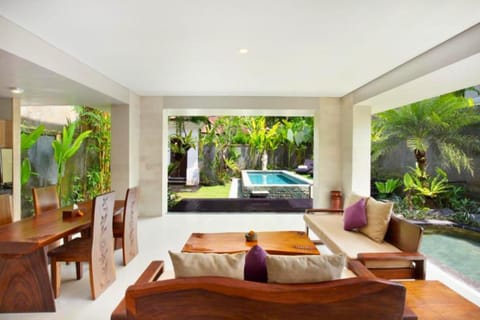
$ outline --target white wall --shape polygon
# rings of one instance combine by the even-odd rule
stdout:
[[[340,99],[336,98],[320,98],[318,107],[315,113],[314,124],[315,128],[314,133],[314,187],[313,189],[314,207],[319,208],[328,208],[330,205],[330,191],[334,190],[338,190],[342,191],[342,150],[340,147],[342,143],[341,137],[342,117]]]
[[[168,127],[167,122],[163,115],[163,109],[164,101],[163,97],[142,97],[140,100],[140,138],[135,142],[140,145],[139,156],[139,164],[140,170],[139,174],[140,196],[140,214],[144,216],[158,216],[164,214],[167,210],[167,173],[166,148]]]
[[[342,107],[342,141],[341,145],[342,153],[342,175],[344,198],[353,192],[354,193],[367,196],[370,194],[370,170],[371,166],[370,159],[370,139],[371,109],[367,106],[355,106],[351,95],[343,97],[341,101]]]
[[[7,120],[12,120],[12,99],[8,98],[0,98],[0,119]]]

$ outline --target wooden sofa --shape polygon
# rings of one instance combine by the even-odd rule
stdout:
[[[342,215],[343,209],[307,209],[304,218],[306,224],[307,232],[311,229],[332,252],[346,254],[349,259],[358,259],[372,272],[378,277],[386,279],[425,279],[425,265],[426,259],[424,255],[418,252],[423,232],[422,228],[402,218],[392,215],[385,238],[383,243],[378,243],[359,232],[343,230],[343,219]]]
[[[406,289],[400,284],[376,278],[359,261],[349,261],[348,266],[358,277],[311,284],[289,284],[285,285],[261,283],[218,277],[199,277],[156,281],[163,271],[163,261],[153,261],[139,278],[137,282],[126,290],[125,297],[111,315],[111,320],[138,319],[298,319],[372,319],[418,319],[405,305]]]

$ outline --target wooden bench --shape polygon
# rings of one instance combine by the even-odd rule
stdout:
[[[111,315],[111,320],[130,319],[189,319],[193,318],[216,319],[283,319],[287,318],[298,319],[361,319],[373,320],[378,319],[417,319],[411,310],[405,307],[405,288],[400,284],[376,278],[359,261],[349,261],[348,267],[359,277],[312,284],[271,284],[217,277],[199,277],[156,281],[163,271],[163,261],[153,261],[133,286],[126,290],[125,298],[117,307]]]
[[[384,243],[378,243],[359,232],[343,230],[343,209],[307,209],[304,218],[306,225],[307,231],[312,230],[330,250],[336,253],[345,253],[349,259],[357,259],[363,263],[378,277],[388,279],[404,279],[408,278],[419,279],[425,279],[425,256],[418,251],[423,233],[423,228],[393,214],[390,220]]]

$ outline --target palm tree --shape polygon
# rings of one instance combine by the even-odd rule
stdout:
[[[438,157],[442,166],[449,167],[453,166],[459,173],[463,168],[473,175],[472,158],[468,156],[474,151],[480,151],[480,136],[470,134],[465,129],[472,125],[480,123],[480,114],[477,108],[473,108],[473,101],[453,94],[449,94],[417,102],[378,114],[372,121],[372,162],[394,147],[405,142],[407,147],[414,153],[417,165],[422,174],[426,173],[428,155],[432,154]]]

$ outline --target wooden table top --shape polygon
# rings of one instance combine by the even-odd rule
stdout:
[[[192,233],[183,248],[181,252],[206,253],[231,253],[248,251],[252,247],[258,244],[266,251],[271,254],[293,255],[310,254],[316,255],[320,254],[314,243],[310,240],[305,232],[299,231],[275,231],[271,232],[257,232],[258,237],[257,241],[246,241],[245,237],[245,233],[238,232],[218,233]]]
[[[45,212],[38,216],[34,216],[17,221],[13,223],[4,225],[0,227],[0,254],[26,254],[61,239],[66,236],[80,231],[91,224],[91,218],[93,201],[88,201],[78,204],[79,209],[85,214],[82,216],[77,216],[70,218],[63,218],[63,210],[72,210],[72,206],[69,206]],[[119,201],[115,203],[114,213],[123,212],[123,201]]]
[[[416,280],[414,281],[406,281],[400,282],[407,288],[407,296],[406,301],[408,306],[413,310],[420,320],[446,320],[475,319],[480,319],[480,307],[469,301],[458,294],[439,281],[423,280]]]

